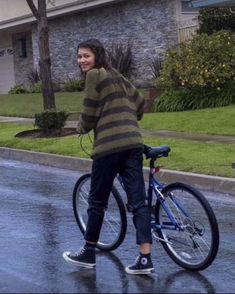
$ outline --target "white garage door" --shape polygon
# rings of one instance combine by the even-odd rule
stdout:
[[[0,49],[0,94],[3,94],[8,92],[11,87],[15,85],[14,72],[13,54],[13,50],[10,48],[6,48],[4,49]]]

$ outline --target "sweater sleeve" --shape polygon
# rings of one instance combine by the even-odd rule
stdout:
[[[93,69],[89,71],[88,72],[86,76],[85,87],[84,93],[85,91],[85,96],[83,102],[82,110],[79,119],[77,127],[77,132],[81,134],[83,134],[87,133],[96,127],[97,122],[99,118],[100,107],[99,94],[96,89],[99,82],[99,70],[97,69]]]

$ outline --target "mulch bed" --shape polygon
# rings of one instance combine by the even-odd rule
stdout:
[[[15,135],[15,137],[20,138],[34,139],[35,138],[52,138],[69,136],[78,134],[77,133],[76,128],[63,128],[60,133],[56,132],[51,132],[48,134],[46,134],[39,129],[35,129],[23,131]]]

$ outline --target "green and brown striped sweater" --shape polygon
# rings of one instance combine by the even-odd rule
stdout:
[[[78,133],[87,133],[93,129],[94,131],[94,142],[92,158],[97,158],[120,151],[143,146],[143,142],[137,121],[142,118],[144,110],[144,98],[140,96],[135,87],[126,79],[121,75],[115,72],[115,74],[111,73],[103,68],[98,69],[93,69],[88,72],[86,76],[85,89],[85,95],[83,103],[83,108],[79,120],[77,129]]]

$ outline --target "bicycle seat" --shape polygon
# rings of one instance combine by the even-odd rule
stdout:
[[[156,159],[162,157],[167,157],[169,152],[171,151],[170,147],[165,145],[156,147],[150,147],[146,145],[144,145],[144,153],[146,157],[146,159]]]

